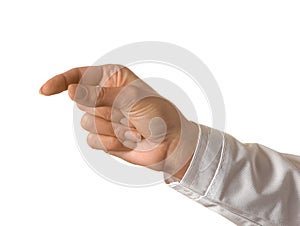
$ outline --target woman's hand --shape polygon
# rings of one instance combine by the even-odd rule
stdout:
[[[75,68],[54,77],[45,83],[40,89],[40,93],[46,95],[53,95],[68,89],[70,98],[75,101],[80,109],[86,112],[82,118],[81,123],[82,127],[89,132],[87,139],[88,144],[93,148],[103,150],[110,154],[121,158],[131,163],[148,167],[155,170],[163,171],[176,177],[181,179],[189,165],[192,156],[198,140],[198,125],[187,120],[177,108],[169,101],[161,96],[147,84],[136,76],[132,71],[127,68],[120,65],[105,65],[99,66]]]

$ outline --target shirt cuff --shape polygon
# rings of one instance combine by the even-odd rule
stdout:
[[[200,128],[200,132],[199,141],[196,149],[192,159],[190,165],[181,181],[177,180],[173,178],[168,181],[170,186],[176,190],[193,199],[197,199],[206,196],[210,188],[214,182],[215,178],[220,167],[224,149],[224,132],[223,132],[201,125]]]

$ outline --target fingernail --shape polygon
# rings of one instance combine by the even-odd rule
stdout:
[[[76,90],[75,99],[79,100],[84,98],[86,97],[88,92],[86,88],[82,86],[78,85]]]
[[[127,139],[137,142],[140,142],[141,140],[141,135],[138,133],[134,133],[131,131],[126,131],[125,134],[124,134]]]

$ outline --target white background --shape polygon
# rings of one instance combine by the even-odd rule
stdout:
[[[1,1],[0,6],[1,41],[0,46],[1,99],[0,206],[0,225],[180,225],[233,225],[229,221],[197,204],[163,184],[146,188],[132,188],[122,187],[108,182],[97,175],[86,165],[77,149],[73,135],[72,118],[72,102],[68,100],[67,93],[51,97],[45,97],[38,94],[39,87],[52,76],[73,67],[93,64],[103,54],[117,47],[137,41],[164,41],[176,44],[190,50],[201,58],[210,69],[218,82],[225,100],[227,116],[226,131],[244,142],[258,142],[282,152],[300,154],[299,132],[300,116],[299,100],[300,94],[299,85],[300,37],[299,28],[300,18],[298,1],[182,1],[83,1],[55,1]]]

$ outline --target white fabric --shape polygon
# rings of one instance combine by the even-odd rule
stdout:
[[[222,132],[201,125],[201,134],[197,149],[194,154],[192,161],[186,173],[180,182],[171,182],[170,186],[187,196],[224,216],[233,222],[238,225],[261,225],[300,226],[300,157],[286,154],[279,153],[264,146],[259,144],[242,144],[231,136]]]

